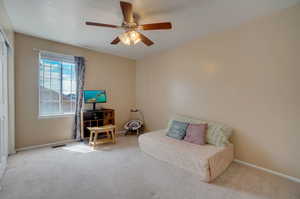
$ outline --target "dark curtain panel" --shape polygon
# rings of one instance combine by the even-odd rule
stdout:
[[[76,71],[77,84],[76,91],[76,105],[74,123],[73,134],[73,138],[77,140],[81,140],[82,139],[81,134],[81,114],[83,103],[83,93],[85,77],[85,59],[82,57],[75,57]]]

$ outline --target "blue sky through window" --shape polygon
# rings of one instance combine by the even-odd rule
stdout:
[[[62,92],[64,95],[75,94],[76,90],[75,71],[75,65],[74,63],[70,63],[51,60],[45,59],[41,59],[40,62],[43,67],[40,67],[40,85],[41,87],[51,89],[57,92],[59,92],[61,88],[61,82],[62,84]],[[62,81],[61,79],[62,76]]]

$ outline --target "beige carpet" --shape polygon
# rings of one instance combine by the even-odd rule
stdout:
[[[198,180],[197,176],[168,164],[152,158],[139,151],[137,143],[137,138],[133,136],[119,137],[117,144],[101,146],[95,151],[82,144],[74,144],[70,145],[66,148],[59,148],[55,149],[47,148],[23,152],[10,157],[7,171],[2,182],[3,189],[0,193],[0,199],[260,199],[264,198],[277,199],[300,199],[300,184],[295,183],[279,177],[251,168],[234,163],[230,167],[224,174],[211,184],[207,184]]]

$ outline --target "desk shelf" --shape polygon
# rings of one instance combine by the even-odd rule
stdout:
[[[85,110],[82,112],[81,113],[81,135],[83,139],[88,138],[90,137],[90,133],[88,129],[86,128],[91,127],[100,127],[102,126],[112,124],[110,125],[115,125],[115,117],[114,110],[112,109],[103,109],[99,110]]]

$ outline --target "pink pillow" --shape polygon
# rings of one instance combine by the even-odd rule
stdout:
[[[184,139],[184,141],[200,145],[202,145],[206,144],[206,134],[208,126],[207,124],[189,124],[186,131],[186,135]]]

